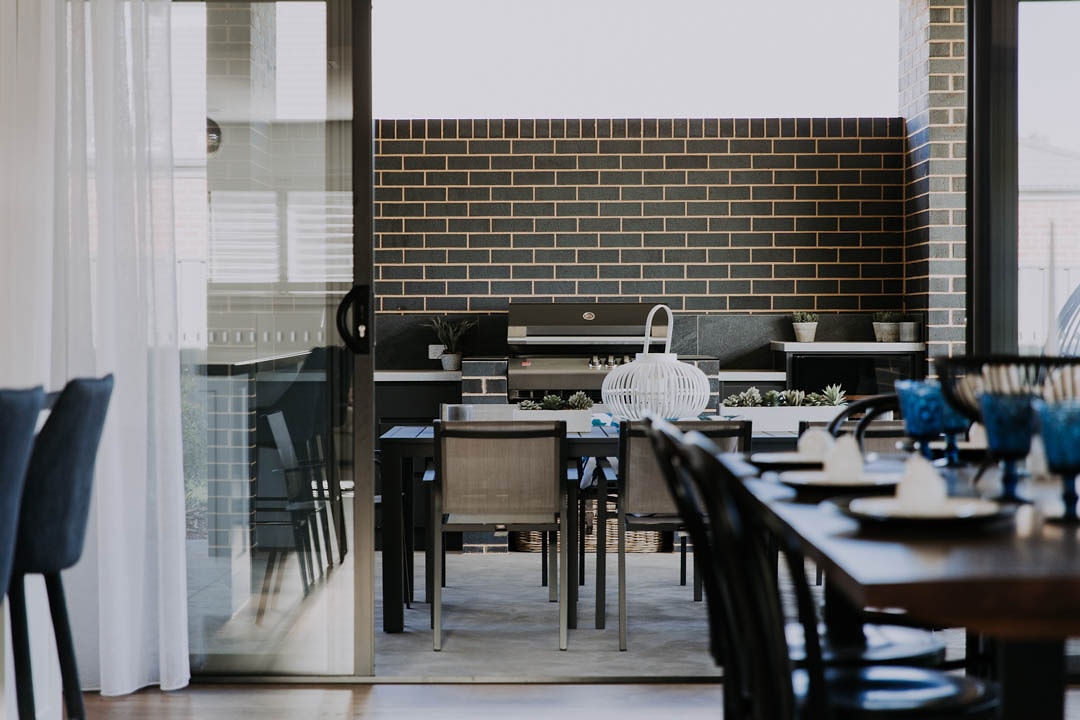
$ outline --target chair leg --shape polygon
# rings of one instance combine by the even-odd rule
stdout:
[[[548,560],[549,535],[548,531],[541,531],[541,586],[544,587],[548,586],[548,569],[549,565]]]
[[[570,581],[568,567],[568,533],[576,531],[567,523],[568,509],[568,503],[566,493],[562,494],[560,518],[560,535],[558,564],[559,576],[559,603],[560,621],[559,634],[560,650],[564,651],[568,648],[569,594],[569,585]]]
[[[680,586],[685,586],[687,582],[687,539],[684,534],[680,539]]]
[[[270,592],[274,566],[277,556],[277,551],[272,550],[268,553],[261,592],[257,608],[255,621],[257,625],[261,623],[267,605]]]
[[[579,521],[578,536],[578,577],[577,581],[579,586],[585,586],[585,537],[586,491],[582,491],[579,495],[579,500],[578,517]]]
[[[34,698],[32,670],[25,599],[24,575],[14,575],[11,579],[8,593],[12,630],[12,641],[14,658],[18,712],[18,718],[33,720],[36,716]]]
[[[606,624],[606,560],[607,496],[606,489],[602,485],[598,487],[596,506],[596,557],[595,580],[595,629],[604,629]],[[599,482],[604,483],[602,477]]]
[[[318,574],[321,579],[324,575],[324,571],[321,545],[319,536],[318,519],[317,513],[312,513],[309,517],[308,524],[310,529],[311,543],[314,550],[315,564],[318,570]],[[331,552],[328,547],[327,554],[329,556]]]
[[[697,559],[696,547],[693,556],[693,577],[694,601],[701,602],[703,598],[703,582],[702,577]]]
[[[618,580],[619,588],[618,593],[619,611],[619,650],[624,652],[627,648],[626,587],[625,515],[620,497],[618,512]]]
[[[822,584],[823,578],[823,572],[821,566],[815,564],[816,573],[815,574],[815,583],[818,587]]]
[[[547,542],[547,552],[545,553],[548,575],[545,580],[545,584],[547,584],[549,589],[549,602],[556,602],[558,599],[558,560],[557,549],[558,543],[556,539],[552,539]],[[543,531],[543,536],[547,538],[549,531]]]
[[[441,633],[442,627],[441,596],[443,583],[443,565],[437,559],[443,556],[443,539],[441,511],[442,499],[440,490],[435,490],[432,502],[432,519],[434,550],[433,555],[436,561],[434,568],[434,577],[432,593],[433,631],[433,651],[440,651],[442,643]]]
[[[294,523],[293,527],[294,541],[299,569],[301,577],[303,593],[306,597],[309,591],[309,586],[305,556],[305,547],[304,534],[302,529],[299,525]]]
[[[45,579],[62,677],[63,693],[67,710],[67,717],[72,720],[81,720],[86,717],[83,705],[81,684],[79,680],[75,653],[68,616],[62,582],[59,573],[45,575]]]
[[[413,574],[410,570],[403,573],[403,595],[406,609],[411,609],[411,604],[413,597]],[[407,543],[402,543],[401,568],[409,568],[408,559],[410,555],[410,549]],[[404,534],[405,524],[404,511],[400,519],[403,534]]]

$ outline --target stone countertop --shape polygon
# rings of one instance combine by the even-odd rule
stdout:
[[[720,369],[717,376],[720,381],[729,382],[786,382],[786,371],[761,370]]]
[[[380,370],[374,372],[374,382],[459,382],[462,376],[461,371],[425,370]]]
[[[864,353],[868,354],[879,353],[900,353],[921,352],[925,350],[925,344],[920,342],[854,342],[832,341],[812,342],[808,343],[772,340],[770,344],[771,350],[789,353],[800,353],[804,354],[817,353]]]

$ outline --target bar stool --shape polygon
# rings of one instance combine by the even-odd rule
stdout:
[[[69,718],[85,718],[81,691],[60,571],[75,565],[82,553],[88,517],[95,461],[113,385],[112,374],[100,379],[78,379],[70,381],[60,395],[49,417],[34,443],[19,516],[13,573],[9,593],[19,716],[25,720],[35,717],[24,580],[26,574],[44,574],[63,682],[63,693]]]

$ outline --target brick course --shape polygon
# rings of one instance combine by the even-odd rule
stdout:
[[[753,119],[383,120],[377,123],[375,252],[379,309],[383,312],[501,311],[512,301],[666,302],[675,310],[699,312],[866,311],[901,308],[904,272],[905,125],[900,118],[762,118]]]

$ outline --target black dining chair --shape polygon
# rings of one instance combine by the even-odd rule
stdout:
[[[76,564],[82,554],[88,518],[95,461],[114,381],[112,374],[100,379],[76,379],[69,382],[59,397],[34,443],[19,515],[13,574],[8,592],[10,607],[19,718],[32,719],[35,715],[24,580],[27,574],[44,575],[63,682],[63,691],[68,718],[85,718],[81,690],[60,572]]]
[[[7,593],[13,564],[20,506],[24,490],[26,474],[33,445],[34,430],[41,410],[45,402],[45,395],[41,386],[27,390],[0,390],[0,464],[4,480],[0,487],[0,597]]]
[[[929,633],[907,627],[877,624],[864,626],[865,644],[845,646],[826,645],[825,660],[828,664],[867,664],[901,662],[906,664],[935,665],[944,658],[944,646]],[[682,456],[681,446],[683,435],[679,429],[663,421],[654,420],[650,425],[650,435],[670,489],[695,543],[695,553],[700,543],[704,566],[708,566],[717,556],[730,551],[717,548],[709,537],[708,515],[701,503],[686,461]],[[714,648],[721,648],[724,640],[714,631],[728,621],[716,613],[729,611],[728,603],[710,604],[710,621],[713,626],[712,640]],[[787,628],[792,660],[802,662],[805,656],[798,624],[790,624]],[[717,584],[713,592],[727,598],[728,593],[722,586],[732,574],[724,572],[718,579],[714,573],[701,572],[708,601],[710,583]],[[720,662],[719,651],[714,651],[714,659]],[[714,450],[720,447],[712,444]]]
[[[805,559],[792,533],[775,523],[771,525],[743,482],[757,472],[735,456],[715,454],[716,447],[705,437],[690,433],[680,446],[695,491],[701,495],[709,513],[709,526],[713,537],[732,551],[724,568],[733,573],[727,585],[738,598],[733,607],[752,610],[733,623],[737,633],[728,643],[735,648],[728,655],[754,648],[745,663],[750,717],[771,720],[834,718],[996,718],[999,707],[996,692],[988,683],[923,667],[886,664],[853,665],[829,663],[822,628],[805,570]],[[783,556],[794,592],[803,649],[802,662],[794,664],[776,570],[760,539],[766,532],[774,536]]]

